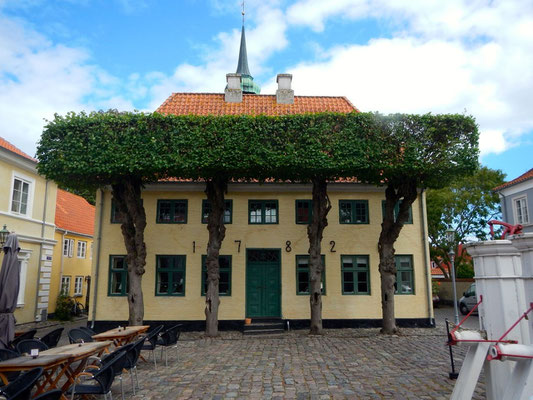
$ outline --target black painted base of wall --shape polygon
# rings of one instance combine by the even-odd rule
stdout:
[[[327,329],[354,328],[378,328],[382,326],[382,319],[323,319],[323,327]],[[145,320],[144,325],[158,325],[163,324],[165,329],[178,324],[182,324],[182,331],[205,331],[205,321],[182,321],[176,320],[172,321],[164,320],[166,321]],[[411,328],[417,327],[422,328],[435,328],[435,323],[434,319],[424,318],[410,318],[408,319],[396,319],[396,323],[398,327]],[[219,320],[219,330],[224,331],[243,331],[244,327],[244,320]],[[121,326],[127,325],[127,321],[95,321],[93,329],[97,332],[101,332]],[[308,329],[310,324],[309,320],[295,320],[283,320],[285,329],[287,329],[287,321],[289,322],[290,329]],[[92,322],[88,320],[88,326],[91,326]]]

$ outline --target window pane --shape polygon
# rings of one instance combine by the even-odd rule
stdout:
[[[171,216],[171,206],[170,202],[162,202],[162,200],[159,204],[159,210],[158,221],[161,222],[170,222]]]
[[[353,268],[353,258],[351,257],[342,257],[342,267],[345,268]]]
[[[158,291],[157,291],[159,294],[168,293],[169,281],[169,276],[168,272],[159,272],[158,275],[158,283],[159,281]]]
[[[353,272],[349,271],[344,271],[343,274],[343,278],[345,283],[348,282],[352,282],[354,281],[354,277]]]
[[[352,221],[351,215],[352,211],[351,203],[349,202],[341,202],[340,205],[340,222],[343,223],[351,223]]]
[[[357,273],[358,285],[358,292],[365,293],[369,291],[368,289],[367,272],[359,272]]]
[[[261,203],[255,202],[251,202],[250,205],[250,223],[260,223],[262,222],[261,213]]]
[[[276,223],[277,221],[277,207],[276,203],[272,202],[269,202],[265,203],[265,223]]]
[[[354,291],[354,284],[353,282],[349,282],[345,281],[344,284],[343,292],[348,293],[353,293]]]
[[[360,202],[356,202],[355,205],[355,218],[358,223],[366,222],[366,203]]]
[[[309,293],[309,275],[308,271],[299,271],[298,274],[298,292],[301,293]]]
[[[180,294],[184,292],[183,288],[184,282],[183,276],[183,272],[179,271],[172,273],[172,293],[175,294]]]
[[[172,264],[172,259],[169,257],[160,257],[159,260],[159,266],[157,266],[161,269],[166,269],[171,268]]]
[[[125,269],[125,258],[121,257],[117,257],[113,258],[113,269]]]
[[[305,201],[297,201],[296,212],[296,222],[299,223],[309,223],[311,220],[311,202],[307,200],[303,200]]]

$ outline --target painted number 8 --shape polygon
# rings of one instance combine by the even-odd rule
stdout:
[[[286,249],[285,247],[286,252],[291,252],[292,248],[291,247],[291,241],[286,241]]]

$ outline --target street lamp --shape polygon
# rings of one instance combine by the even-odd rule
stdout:
[[[0,243],[1,247],[3,247],[5,243],[10,232],[7,230],[7,226],[4,224],[3,228],[4,229],[0,230]]]
[[[446,230],[446,240],[450,247],[449,251],[449,255],[451,267],[451,272],[453,292],[455,325],[459,324],[458,308],[457,301],[457,295],[455,275],[455,265],[454,260],[455,254],[454,250],[455,236],[455,230],[451,228]]]

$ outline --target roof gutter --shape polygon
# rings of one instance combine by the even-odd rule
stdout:
[[[44,206],[43,210],[43,214],[41,228],[41,238],[43,241],[39,248],[39,255],[38,259],[39,267],[37,273],[36,287],[35,294],[36,294],[35,301],[35,321],[40,320],[40,315],[38,314],[39,294],[39,290],[41,282],[41,278],[42,258],[44,242],[46,222],[47,200],[49,184],[49,180],[46,180],[45,185]]]
[[[103,216],[104,194],[103,189],[99,189],[100,193],[99,221],[97,238],[96,243],[97,247],[95,261],[95,269],[93,299],[91,328],[94,328],[95,322],[97,301],[98,287],[98,282],[100,265],[101,253],[102,252],[101,247]]]

